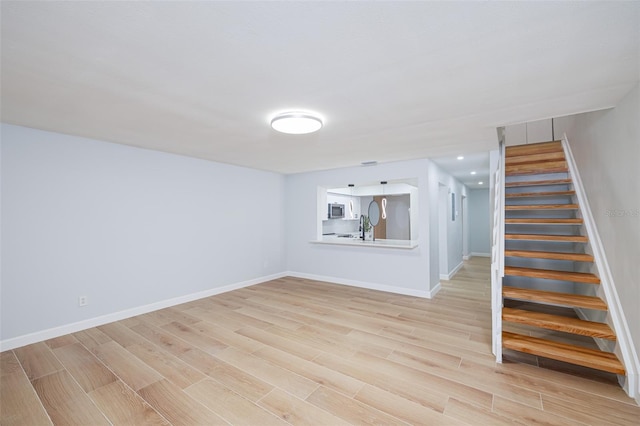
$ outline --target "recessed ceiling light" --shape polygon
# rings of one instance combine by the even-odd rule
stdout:
[[[323,122],[321,118],[311,113],[297,111],[299,112],[287,112],[281,113],[272,118],[271,123],[271,127],[275,130],[283,133],[292,134],[305,134],[317,131],[323,126]]]
[[[483,181],[479,181],[478,183],[479,185],[483,185]]]
[[[476,173],[476,171],[471,171],[470,173],[471,175],[475,175]]]
[[[461,155],[457,157],[457,160],[463,160],[464,158],[465,157]]]

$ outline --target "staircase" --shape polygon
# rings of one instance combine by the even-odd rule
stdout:
[[[621,375],[625,374],[625,367],[611,350],[615,347],[616,334],[606,322],[608,308],[598,291],[600,281],[592,255],[587,252],[589,241],[585,231],[562,143],[556,141],[507,147],[505,151],[504,174],[504,276],[502,280],[502,348],[526,353]],[[595,345],[593,339],[598,339],[599,345]]]

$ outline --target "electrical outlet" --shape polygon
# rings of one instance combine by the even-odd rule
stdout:
[[[78,306],[81,307],[85,306],[88,304],[88,300],[87,296],[79,296],[78,299]]]

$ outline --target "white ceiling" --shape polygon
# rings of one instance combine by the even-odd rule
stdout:
[[[369,160],[390,161],[485,151],[496,146],[496,126],[612,107],[639,81],[640,33],[640,2],[98,2],[1,2],[2,122],[10,123],[285,173],[350,166]],[[317,134],[297,136],[278,134],[268,127],[269,117],[278,111],[302,108],[322,113],[327,125]]]
[[[463,154],[464,159],[459,160],[457,156],[451,156],[432,158],[435,163],[455,178],[468,187],[473,189],[484,188],[489,188],[490,169],[489,152],[477,152],[479,153]],[[475,174],[470,173],[475,172]]]

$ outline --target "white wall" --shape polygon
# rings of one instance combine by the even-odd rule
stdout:
[[[284,176],[276,174],[76,137],[8,125],[1,125],[1,218],[2,222],[1,323],[0,337],[2,341],[166,300],[261,278],[285,271]],[[81,308],[76,305],[79,295],[88,296],[89,304]]]
[[[613,109],[554,119],[555,133],[559,137],[566,132],[571,147],[606,255],[637,352],[640,353],[640,261],[640,178],[638,174],[638,164],[640,160],[640,89],[638,85]]]
[[[553,140],[555,136],[556,141],[561,135],[554,135],[552,129],[552,119],[545,119],[542,120],[506,126],[505,129],[505,145],[508,146],[546,142]]]
[[[429,190],[428,171],[431,163],[428,159],[382,164],[372,167],[354,167],[290,175],[286,176],[287,246],[287,269],[298,276],[310,276],[342,282],[419,295],[426,295],[437,286],[439,280],[430,280],[429,235]],[[317,190],[318,186],[331,187],[340,187],[352,183],[361,183],[400,179],[417,178],[419,198],[417,207],[412,204],[412,210],[417,209],[419,228],[418,239],[419,247],[413,250],[339,246],[314,244],[309,241],[317,239]]]
[[[463,258],[463,215],[460,213],[462,208],[462,197],[467,195],[467,188],[459,181],[434,164],[431,165],[435,170],[435,177],[437,180],[437,185],[445,187],[448,194],[446,204],[447,205],[440,208],[436,207],[440,200],[432,209],[434,213],[440,215],[440,209],[446,210],[446,221],[447,247],[446,251],[447,259],[447,271],[440,270],[439,274],[441,277],[446,275],[451,276],[458,268],[462,266]],[[457,212],[453,221],[452,216],[451,194],[455,194],[455,208]],[[438,256],[444,255],[442,247],[438,247]]]
[[[490,242],[490,222],[489,189],[470,189],[468,192],[468,212],[469,234],[470,249],[472,256],[484,255],[489,256],[491,251]]]

